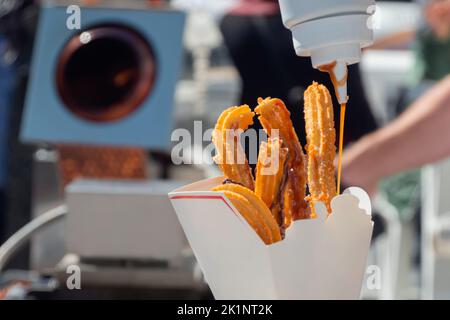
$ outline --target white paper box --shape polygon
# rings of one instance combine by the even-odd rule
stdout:
[[[208,191],[223,181],[223,176],[194,183],[169,193],[172,204],[208,283],[216,299],[359,299],[373,227],[371,219],[371,207],[368,195],[361,188],[348,188],[344,194],[334,198],[331,204],[333,212],[328,218],[325,206],[321,203],[316,206],[318,219],[296,221],[286,230],[286,237],[283,241],[267,246],[241,216],[231,202],[223,193]]]

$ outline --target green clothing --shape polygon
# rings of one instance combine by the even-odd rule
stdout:
[[[440,39],[436,38],[430,29],[425,28],[418,31],[415,47],[416,57],[416,68],[414,77],[417,83],[423,80],[433,80],[438,81],[440,80],[450,73],[450,37],[446,39]]]
[[[417,89],[420,83],[424,81],[439,81],[450,73],[450,38],[442,40],[435,37],[430,28],[422,28],[417,33],[416,41],[415,45],[416,63],[413,76],[413,86]],[[397,209],[402,221],[408,221],[412,218],[420,196],[420,169],[421,168],[397,174],[383,179],[380,184],[380,190],[391,204]]]
[[[410,171],[397,174],[383,179],[379,184],[380,191],[388,201],[391,204],[397,209],[401,220],[405,222],[412,220],[420,195],[420,185],[421,169],[416,169]]]

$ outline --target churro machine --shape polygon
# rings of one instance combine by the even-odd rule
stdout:
[[[32,206],[31,223],[27,224],[2,246],[0,252],[0,274],[14,251],[31,238],[29,267],[41,274],[53,276],[64,290],[71,266],[77,266],[81,272],[81,283],[87,293],[90,289],[121,288],[126,290],[148,290],[141,297],[151,297],[153,292],[163,290],[168,297],[177,292],[204,292],[205,286],[201,278],[195,276],[196,266],[172,208],[167,198],[167,192],[184,183],[167,179],[163,169],[170,164],[169,151],[175,86],[180,75],[185,13],[151,1],[138,1],[128,4],[118,1],[102,1],[95,6],[83,6],[83,2],[48,2],[40,10],[20,133],[21,142],[33,146]],[[36,232],[48,224],[45,234]],[[2,276],[2,282],[9,280]]]

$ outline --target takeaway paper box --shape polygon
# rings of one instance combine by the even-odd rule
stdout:
[[[327,218],[325,206],[320,203],[315,207],[319,216],[315,219],[295,221],[287,230],[283,241],[267,246],[241,216],[231,202],[221,193],[208,191],[223,181],[223,176],[194,183],[169,193],[171,202],[208,283],[216,299],[359,299],[372,232],[371,209],[369,197],[361,188],[348,188],[343,195],[335,197],[332,202],[333,213]]]

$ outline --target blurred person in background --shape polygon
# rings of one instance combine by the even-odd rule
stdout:
[[[376,191],[378,182],[381,178],[443,159],[450,156],[450,75],[448,75],[422,96],[395,120],[386,126],[364,137],[345,150],[343,157],[343,179],[347,184],[360,186],[373,195]]]
[[[450,74],[450,0],[416,0],[422,6],[423,12],[423,20],[420,24],[417,29],[401,31],[377,40],[369,49],[392,49],[412,47],[414,52],[416,61],[411,82],[411,90],[405,96],[400,103],[399,108],[395,111],[400,112],[425,91],[438,81],[443,79],[446,75]]]
[[[399,210],[400,218],[404,221],[409,215],[413,222],[416,229],[415,249],[412,262],[417,265],[421,262],[420,239],[421,230],[420,207],[420,171],[417,169],[401,175],[396,174],[417,168],[423,165],[450,157],[450,75],[448,75],[424,94],[396,119],[383,128],[364,137],[344,151],[342,166],[343,174],[342,179],[344,184],[358,186],[366,190],[369,194],[374,195],[381,180],[386,177],[393,176],[389,179],[385,179],[380,188],[389,201]],[[411,202],[416,199],[416,206]]]
[[[412,71],[411,83],[410,87],[400,93],[400,100],[388,110],[393,120],[403,112],[428,90],[450,73],[450,0],[419,0],[423,13],[423,21],[416,30],[408,30],[388,36],[377,41],[370,49],[380,49],[403,48],[411,46],[415,55],[415,65]],[[405,221],[416,219],[417,226],[419,222],[418,215],[420,211],[420,169],[411,167],[409,171],[399,173],[395,171],[392,176],[383,175],[383,179],[378,179],[381,193],[398,209],[401,218]],[[421,107],[428,108],[424,102]],[[351,171],[349,175],[351,181]]]
[[[420,82],[424,80],[438,81],[442,79],[450,73],[450,0],[423,0],[424,4],[424,16],[426,21],[426,25],[419,29],[416,34],[416,50],[417,60],[416,81]]]

